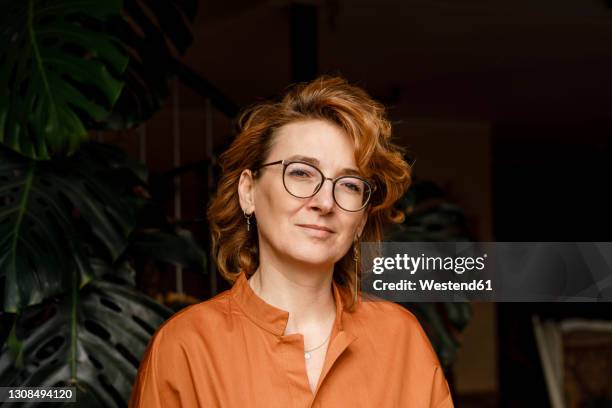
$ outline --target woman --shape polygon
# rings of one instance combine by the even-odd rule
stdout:
[[[214,252],[219,271],[234,287],[209,300],[180,311],[160,327],[147,347],[133,391],[129,407],[426,407],[445,408],[453,406],[448,386],[434,351],[416,318],[403,307],[387,301],[364,301],[359,292],[359,242],[381,240],[383,223],[402,220],[402,215],[391,207],[410,185],[410,169],[397,146],[390,142],[391,128],[382,106],[360,89],[339,78],[323,77],[291,89],[280,102],[258,104],[240,117],[240,134],[220,159],[222,174],[217,193],[208,210]]]

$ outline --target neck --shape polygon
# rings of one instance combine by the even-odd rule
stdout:
[[[335,319],[336,307],[332,289],[333,266],[319,270],[282,267],[274,263],[265,263],[263,267],[261,263],[259,267],[249,280],[249,285],[258,296],[271,305],[289,313],[289,318],[285,334],[309,332],[322,325],[328,324]]]

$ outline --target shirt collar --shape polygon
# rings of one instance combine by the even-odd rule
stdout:
[[[241,271],[238,277],[230,291],[232,297],[244,313],[252,320],[261,327],[279,336],[283,335],[288,322],[289,312],[270,305],[258,296],[249,285],[245,272]],[[335,331],[342,331],[343,302],[339,286],[332,280],[333,295],[336,304]]]

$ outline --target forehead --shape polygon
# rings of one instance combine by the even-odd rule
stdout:
[[[278,129],[275,133],[269,159],[274,160],[288,159],[292,156],[304,156],[317,159],[321,168],[356,168],[354,143],[350,136],[340,127],[332,123],[321,120],[308,120],[288,124]]]

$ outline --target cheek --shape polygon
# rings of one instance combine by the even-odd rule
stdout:
[[[271,186],[267,185],[259,190],[256,196],[256,207],[262,221],[265,221],[269,229],[276,231],[283,225],[292,220],[294,215],[299,211],[302,205],[298,200],[288,194],[282,185],[278,189],[277,186]]]
[[[345,239],[352,241],[356,232],[358,226],[361,220],[361,216],[352,216],[348,215],[342,221],[343,229],[342,234]]]

